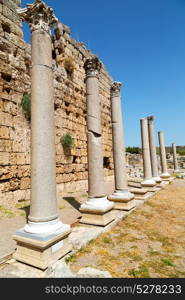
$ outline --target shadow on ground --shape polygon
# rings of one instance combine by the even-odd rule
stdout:
[[[81,204],[77,201],[75,197],[64,197],[62,198],[66,201],[72,206],[76,209],[79,210]]]

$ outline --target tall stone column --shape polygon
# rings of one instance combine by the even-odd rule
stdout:
[[[155,180],[153,180],[152,175],[151,164],[150,157],[149,142],[148,131],[147,118],[144,118],[140,120],[141,130],[142,148],[143,163],[144,179],[141,183],[142,186],[151,187],[155,186],[156,184]]]
[[[174,143],[172,143],[173,157],[174,168],[174,172],[178,173],[179,171],[180,173],[178,166],[177,156],[176,149],[176,144]]]
[[[149,140],[150,156],[151,162],[152,176],[154,180],[158,183],[160,183],[162,181],[160,177],[159,178],[158,165],[157,156],[155,142],[154,124],[154,116],[150,116],[147,118],[148,122],[148,130]]]
[[[135,207],[135,201],[130,201],[134,198],[134,194],[130,193],[128,187],[128,183],[126,171],[126,159],[125,154],[124,137],[122,121],[122,113],[120,97],[120,93],[121,83],[117,82],[113,82],[111,89],[111,94],[112,116],[112,128],[113,150],[114,167],[115,185],[115,192],[111,195],[108,196],[108,199],[115,202],[115,209],[129,210]]]
[[[162,174],[159,176],[163,179],[171,177],[170,176],[170,174],[168,172],[166,156],[166,152],[164,140],[164,134],[161,130],[160,132],[158,132],[159,143],[160,149],[161,166],[161,170]]]
[[[56,20],[52,9],[48,7],[40,0],[36,0],[33,4],[28,4],[26,9],[20,9],[18,12],[23,19],[29,24],[32,34],[32,45],[31,43],[32,55],[31,86],[31,200],[30,213],[28,219],[28,224],[22,229],[16,232],[14,237],[18,244],[17,251],[15,257],[18,260],[43,268],[47,267],[47,265],[54,257],[58,258],[69,252],[69,247],[64,247],[64,239],[70,231],[70,226],[62,223],[59,219],[58,214],[56,194],[56,179],[55,144],[54,109],[53,86],[52,53],[52,48],[50,32],[50,27]],[[39,256],[34,254],[29,256],[29,248],[31,246]],[[57,247],[57,250],[53,248],[56,243],[60,242]],[[38,247],[40,251],[38,254]]]
[[[87,116],[88,138],[88,199],[85,203],[81,205],[80,210],[82,213],[82,218],[79,222],[84,223],[104,226],[112,221],[114,218],[111,211],[114,205],[114,204],[107,199],[105,191],[103,161],[102,141],[101,124],[100,97],[99,99],[99,84],[98,75],[101,68],[101,64],[97,57],[94,57],[87,59],[84,65],[84,68],[86,72],[86,82],[87,104]]]

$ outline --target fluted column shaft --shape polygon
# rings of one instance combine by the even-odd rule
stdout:
[[[103,163],[102,139],[101,124],[101,112],[100,108],[99,87],[98,74],[102,65],[97,61],[96,69],[90,71],[90,67],[87,62],[85,66],[86,70],[86,86],[87,108],[87,116],[88,138],[87,136],[88,142],[88,197],[101,197],[105,196],[104,176]]]
[[[104,175],[103,162],[102,139],[101,124],[101,111],[99,93],[99,73],[102,66],[100,62],[97,57],[92,57],[87,59],[84,65],[84,68],[86,72],[86,84],[87,106],[87,122],[88,136],[87,135],[88,148],[88,198],[86,202],[81,205],[80,210],[82,213],[82,218],[79,222],[84,223],[93,224],[105,226],[109,222],[113,220],[113,218],[111,214],[105,217],[104,214],[109,211],[113,208],[113,203],[108,200],[107,199],[105,191]],[[96,215],[101,214],[101,217]]]
[[[147,118],[144,118],[140,120],[141,132],[142,147],[143,163],[144,181],[141,183],[144,185],[155,185],[155,181],[152,178],[152,174],[150,157],[149,142],[148,131]]]
[[[151,165],[152,175],[153,179],[157,182],[160,182],[161,180],[159,176],[158,167],[157,155],[156,150],[155,141],[154,124],[154,117],[152,116],[150,116],[147,118],[148,122],[148,126],[149,144],[150,153]]]
[[[174,143],[172,143],[173,156],[174,170],[175,171],[179,171],[177,157],[176,148],[176,144]]]
[[[53,10],[40,0],[36,0],[34,3],[27,5],[27,8],[21,9],[18,10],[18,14],[27,22],[30,27],[32,35],[31,52],[32,63],[31,74],[31,198],[30,213],[28,217],[28,223],[25,227],[25,231],[32,233],[43,233],[55,231],[63,226],[62,222],[58,218],[58,214],[56,192],[56,169],[55,136],[54,113],[53,79],[52,58],[52,43],[50,33],[50,27],[58,21],[53,13]]]
[[[164,134],[161,130],[159,133],[158,131],[159,144],[160,148],[160,152],[161,166],[161,173],[162,171],[161,177],[169,177],[168,169],[167,167],[166,152],[164,138]]]
[[[113,149],[114,166],[115,180],[115,186],[116,190],[122,190],[128,188],[128,184],[126,170],[125,152],[124,139],[124,135],[122,121],[122,111],[120,97],[120,90],[121,84],[117,82],[117,89],[115,89],[115,82],[114,85],[111,91],[111,95],[112,115],[112,127]]]
[[[52,220],[58,217],[56,195],[56,175],[55,171],[56,167],[55,156],[55,147],[54,116],[53,80],[52,62],[51,53],[52,50],[51,45],[51,39],[48,33],[37,30],[32,33],[32,60],[31,83],[31,93],[32,97],[31,114],[31,206],[29,220],[37,222]]]
[[[112,118],[112,130],[113,150],[114,168],[115,186],[115,190],[113,194],[108,196],[108,199],[115,202],[115,208],[123,210],[129,210],[135,207],[135,201],[130,201],[134,198],[134,194],[130,193],[128,187],[128,183],[126,171],[126,159],[125,155],[124,136],[122,120],[122,111],[120,98],[120,94],[121,82],[113,82],[111,89],[111,96]]]

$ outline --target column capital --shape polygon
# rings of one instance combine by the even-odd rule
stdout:
[[[17,12],[20,17],[27,22],[30,27],[31,32],[35,31],[36,30],[42,30],[48,33],[50,33],[50,29],[51,25],[55,24],[58,20],[54,14],[53,9],[49,7],[41,0],[35,0],[35,2],[31,4],[27,4],[27,7],[25,8],[18,9]]]
[[[148,123],[153,123],[153,122],[155,118],[152,114],[151,116],[149,116],[147,117]]]
[[[122,84],[121,82],[113,82],[111,86],[111,96],[115,96],[115,97],[120,95],[120,91]]]
[[[86,76],[95,76],[97,77],[101,69],[102,65],[98,58],[99,57],[94,56],[94,57],[89,58],[85,61],[84,66],[84,68],[86,72]]]

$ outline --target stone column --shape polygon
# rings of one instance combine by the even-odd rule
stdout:
[[[55,141],[53,83],[52,56],[52,46],[50,32],[50,26],[56,21],[52,9],[48,7],[41,1],[37,0],[33,4],[27,5],[27,9],[21,9],[18,11],[22,18],[29,24],[32,34],[32,60],[31,83],[31,202],[30,213],[28,219],[28,224],[22,229],[16,232],[15,238],[18,244],[17,252],[15,256],[17,260],[24,261],[39,267],[45,268],[53,256],[53,251],[57,259],[67,252],[63,244],[63,240],[70,231],[70,226],[62,223],[59,219],[58,214],[56,194],[56,182]],[[38,248],[38,240],[39,242],[39,248],[42,249],[41,254],[32,258],[26,255],[27,245],[29,244],[33,247]],[[52,245],[62,240],[62,242],[55,252]],[[47,260],[46,258],[46,249],[49,252]],[[23,252],[22,248],[25,248]]]
[[[128,183],[126,171],[126,159],[125,154],[124,137],[122,119],[122,113],[120,97],[120,93],[121,83],[117,82],[113,82],[111,89],[111,94],[112,116],[112,127],[113,149],[114,168],[115,184],[115,191],[112,195],[108,196],[108,199],[115,202],[115,209],[129,210],[135,207],[135,201],[130,201],[134,198],[134,194],[130,193],[128,187]]]
[[[162,174],[159,176],[163,179],[171,177],[170,176],[170,174],[168,172],[166,156],[166,153],[164,139],[164,134],[161,130],[160,132],[158,132],[159,143],[160,149],[161,166],[161,170]]]
[[[178,166],[177,156],[176,149],[176,144],[174,143],[172,143],[173,157],[174,168],[174,172],[176,173],[180,172]]]
[[[149,140],[150,156],[151,162],[152,176],[154,180],[158,183],[160,183],[162,181],[160,177],[159,178],[158,165],[157,156],[155,142],[154,124],[154,116],[150,116],[147,118],[148,122],[148,130]]]
[[[156,185],[156,183],[152,178],[152,174],[150,156],[149,144],[148,131],[147,118],[144,118],[140,120],[141,130],[142,148],[143,163],[144,179],[141,183],[142,186],[151,187],[152,187]]]
[[[113,207],[114,204],[107,199],[105,191],[103,161],[102,141],[101,124],[100,97],[99,99],[99,84],[98,75],[101,68],[101,64],[97,57],[94,57],[87,59],[84,65],[84,68],[86,72],[86,81],[87,103],[87,112],[88,142],[88,199],[85,203],[81,205],[80,210],[82,213],[82,218],[80,222],[89,224],[100,225],[104,226],[109,223],[114,219],[110,211]]]

